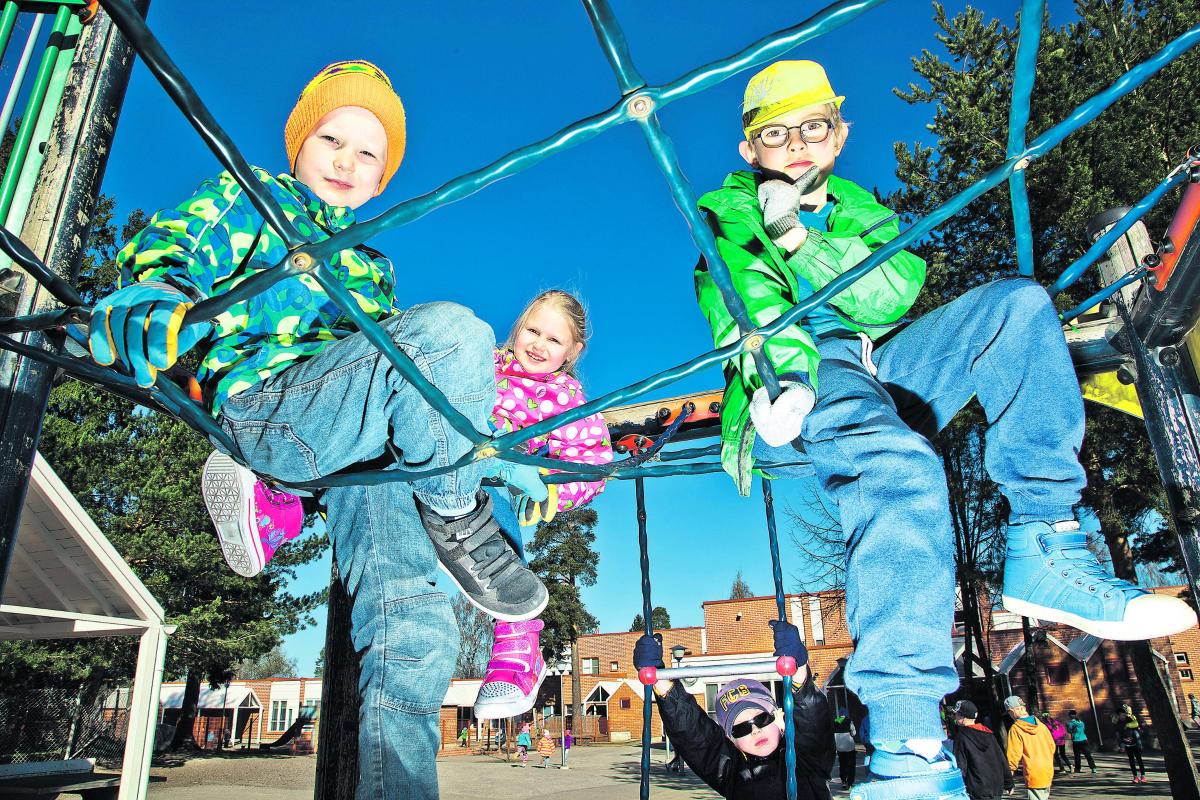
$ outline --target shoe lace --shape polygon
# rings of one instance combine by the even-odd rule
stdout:
[[[1075,585],[1093,594],[1099,593],[1103,599],[1110,599],[1114,591],[1124,594],[1139,594],[1145,591],[1127,581],[1109,574],[1100,563],[1095,554],[1087,546],[1089,537],[1076,526],[1063,529],[1056,525],[1052,532],[1039,535],[1043,546],[1051,556],[1047,561],[1049,568],[1059,571],[1063,578],[1074,578]]]

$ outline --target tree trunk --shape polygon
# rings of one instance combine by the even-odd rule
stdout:
[[[315,800],[338,800],[355,797],[358,780],[358,741],[360,698],[358,688],[359,675],[358,660],[351,638],[351,604],[335,564],[332,569],[330,584],[326,636],[318,752],[314,796]]]
[[[1026,696],[1028,709],[1031,713],[1036,709],[1043,709],[1041,698],[1040,676],[1036,656],[1036,646],[1028,618],[1022,617],[1022,627],[1025,650],[1024,662],[1026,670],[1027,686]]]
[[[170,746],[170,750],[177,750],[189,742],[195,745],[194,736],[194,727],[201,686],[201,674],[194,669],[190,669],[187,674],[184,693],[174,735]]]
[[[1171,703],[1171,691],[1155,661],[1149,641],[1131,642],[1131,652],[1135,675],[1150,717],[1154,732],[1164,756],[1172,797],[1176,800],[1200,800],[1200,779],[1181,723]],[[1136,583],[1136,576],[1133,557],[1126,538],[1116,520],[1101,518],[1104,535],[1112,557],[1114,572],[1117,576]]]

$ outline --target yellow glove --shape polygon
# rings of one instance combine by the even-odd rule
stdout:
[[[541,501],[532,500],[527,494],[519,496],[516,510],[519,523],[522,527],[534,526],[544,522],[549,522],[553,520],[557,512],[558,506],[558,484],[547,484],[548,493],[546,499]]]

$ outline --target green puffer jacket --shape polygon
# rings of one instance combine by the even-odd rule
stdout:
[[[897,215],[877,202],[871,193],[847,180],[830,175],[827,190],[835,202],[826,231],[811,230],[804,244],[789,257],[772,243],[764,229],[755,172],[731,172],[720,189],[701,196],[698,206],[707,213],[721,256],[730,270],[733,286],[743,300],[753,325],[765,326],[857,264],[900,233]],[[876,336],[886,332],[909,310],[925,281],[925,263],[915,255],[901,251],[834,297],[830,304],[848,329]],[[743,496],[750,494],[754,429],[749,417],[749,401],[754,391],[762,385],[749,352],[725,362],[726,387],[722,415],[722,462]],[[819,355],[811,335],[799,324],[792,324],[767,341],[763,348],[778,375],[803,375],[816,391]],[[695,270],[695,284],[699,304],[712,329],[715,346],[720,347],[738,340],[737,325],[729,314],[703,259]]]

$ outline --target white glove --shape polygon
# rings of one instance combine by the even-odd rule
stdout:
[[[750,414],[758,434],[769,446],[778,447],[789,443],[799,437],[804,420],[815,404],[815,394],[809,386],[795,382],[782,382],[780,386],[783,390],[772,404],[765,386],[754,391],[750,405]]]
[[[767,180],[758,186],[758,198],[763,215],[764,229],[773,242],[790,230],[800,225],[797,214],[803,198],[802,188],[783,180]]]

